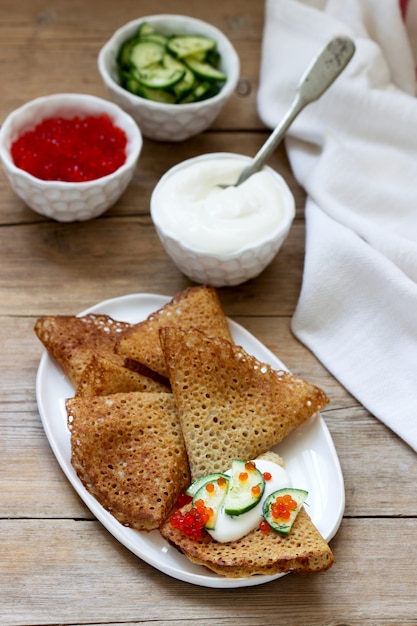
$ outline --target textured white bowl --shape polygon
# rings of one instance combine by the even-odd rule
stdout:
[[[229,39],[216,27],[198,19],[183,15],[162,14],[147,16],[131,21],[117,30],[101,50],[98,57],[98,69],[111,98],[137,121],[144,136],[154,140],[174,142],[185,140],[209,128],[234,91],[238,82],[240,69],[239,57]],[[139,25],[144,22],[148,22],[156,29],[168,35],[181,34],[198,34],[213,38],[217,43],[217,47],[221,57],[221,69],[227,76],[227,80],[217,95],[204,101],[184,104],[166,104],[149,100],[133,94],[119,85],[117,63],[117,56],[122,43],[137,32]]]
[[[234,286],[256,277],[268,266],[275,257],[289,233],[295,214],[295,202],[294,197],[283,177],[270,167],[264,167],[274,178],[280,188],[283,202],[284,216],[279,226],[271,231],[263,240],[255,244],[245,246],[234,252],[222,254],[207,253],[194,248],[166,229],[160,219],[160,214],[158,210],[159,197],[168,179],[180,170],[196,163],[212,159],[225,158],[241,161],[242,165],[246,165],[252,160],[247,156],[231,153],[210,153],[186,160],[167,171],[154,188],[151,198],[151,216],[157,233],[167,253],[182,272],[194,282],[210,284],[215,287]]]
[[[31,208],[38,213],[61,222],[83,221],[97,217],[113,205],[120,197],[132,179],[142,147],[142,135],[135,121],[119,107],[112,102],[86,94],[64,93],[41,97],[31,101],[9,114],[0,130],[0,155],[6,175],[15,193]],[[110,116],[114,124],[125,132],[128,140],[125,163],[111,174],[91,181],[79,182],[45,181],[38,178],[17,167],[14,163],[10,153],[11,144],[23,133],[34,128],[37,124],[47,118],[57,116],[71,118],[80,115],[96,115],[104,112]]]

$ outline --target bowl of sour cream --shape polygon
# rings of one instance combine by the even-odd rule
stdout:
[[[259,275],[274,259],[288,234],[295,216],[295,203],[293,195],[283,177],[267,165],[238,186],[234,186],[241,172],[251,161],[250,157],[233,153],[210,153],[186,160],[167,171],[158,182],[151,196],[151,216],[158,235],[167,253],[182,272],[194,282],[210,284],[215,287],[238,285]]]

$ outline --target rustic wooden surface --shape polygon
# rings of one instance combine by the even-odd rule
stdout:
[[[138,624],[172,626],[177,624],[271,626],[417,625],[417,497],[417,461],[415,453],[364,409],[291,334],[290,320],[296,304],[302,279],[304,251],[303,193],[294,182],[283,148],[278,150],[270,163],[286,176],[297,198],[297,217],[287,243],[272,264],[259,278],[241,286],[219,290],[226,313],[253,333],[295,372],[324,387],[331,400],[323,415],[336,445],[345,478],[346,508],[341,528],[331,543],[336,561],[330,572],[307,577],[291,575],[261,586],[232,590],[207,589],[177,581],[150,567],[125,549],[96,521],[72,489],[51,452],[40,422],[35,395],[35,379],[42,348],[32,331],[35,320],[40,314],[75,313],[104,299],[142,291],[173,295],[191,283],[175,269],[159,244],[149,216],[149,196],[157,180],[174,162],[215,149],[255,154],[268,132],[257,117],[256,104],[263,19],[263,3],[250,0],[211,2],[159,0],[158,12],[186,12],[214,23],[230,36],[241,56],[241,80],[238,89],[210,131],[175,147],[146,141],[134,181],[119,202],[104,217],[82,224],[57,224],[33,213],[12,192],[0,171],[0,369],[0,624],[14,625],[53,624]],[[107,97],[96,68],[97,52],[114,29],[130,19],[156,12],[153,0],[0,0],[0,122],[15,107],[37,96],[53,92],[78,91]]]

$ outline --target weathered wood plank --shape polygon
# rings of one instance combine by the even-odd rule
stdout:
[[[401,534],[396,519],[346,519],[332,544],[335,555],[335,564],[328,572],[310,576],[290,575],[262,586],[230,590],[202,588],[175,580],[150,567],[121,546],[96,522],[41,520],[0,521],[0,604],[2,608],[2,623],[10,625],[38,624],[147,623],[192,624],[197,620],[207,626],[218,624],[239,624],[276,626],[278,622],[291,626],[315,626],[319,624],[353,624],[358,625],[394,624],[398,626],[415,624],[415,582],[417,574],[417,545],[415,541],[417,522],[416,518],[403,520]]]
[[[0,315],[34,315],[64,313],[73,314],[105,299],[122,296],[131,293],[159,293],[173,295],[191,284],[168,257],[157,236],[149,216],[140,216],[128,218],[110,218],[74,224],[60,224],[50,221],[0,229]],[[220,293],[228,315],[251,315],[256,311],[258,315],[290,315],[295,307],[301,282],[303,260],[299,252],[304,240],[304,225],[296,221],[288,238],[276,258],[260,277],[236,288],[223,288]]]

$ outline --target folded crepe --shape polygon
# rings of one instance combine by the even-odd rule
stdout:
[[[75,396],[87,396],[108,395],[121,392],[139,391],[142,392],[170,392],[170,387],[138,372],[133,371],[105,357],[94,354],[89,363],[85,368],[75,392]]]
[[[115,353],[114,347],[119,334],[129,328],[129,323],[117,321],[107,315],[99,314],[89,314],[81,317],[71,316],[43,316],[38,319],[34,329],[36,334],[51,356],[56,360],[75,387],[79,384],[85,368],[90,362],[93,355],[98,354],[107,358],[122,366],[125,360]]]
[[[332,565],[334,559],[331,549],[315,527],[304,508],[301,508],[288,536],[282,536],[272,530],[266,535],[258,528],[238,540],[226,543],[220,543],[212,539],[208,533],[204,533],[202,538],[198,540],[189,538],[178,529],[171,526],[170,521],[166,521],[160,529],[162,536],[177,547],[189,560],[221,575],[231,578],[239,578],[257,575],[272,575],[292,572],[304,574],[325,571]],[[187,505],[181,509],[184,513],[192,505]]]
[[[176,326],[183,329],[198,328],[209,336],[219,336],[231,340],[231,334],[216,290],[212,287],[205,285],[201,285],[183,290],[164,306],[152,314],[144,321],[134,325],[122,332],[116,344],[116,352],[147,367],[161,376],[167,378],[168,374],[163,353],[160,346],[159,329],[165,326]],[[134,366],[129,362],[130,367]]]
[[[85,487],[98,501],[107,510],[122,524],[140,530],[149,531],[160,527],[171,511],[179,495],[190,482],[189,466],[179,421],[172,394],[168,393],[129,392],[90,398],[77,397],[66,400],[66,406],[71,437],[71,463]]]
[[[220,575],[233,578],[246,577],[265,574],[270,575],[289,572],[308,573],[324,571],[332,565],[334,559],[332,551],[313,524],[304,507],[302,507],[288,536],[282,536],[271,529],[267,535],[258,528],[239,540],[226,543],[217,543],[208,533],[204,533],[201,540],[190,539],[178,529],[174,528],[168,520],[160,529],[162,536],[173,544],[193,562],[204,566]],[[258,457],[284,467],[285,463],[281,457],[270,450]],[[185,514],[191,505],[186,505],[180,510]]]
[[[198,330],[185,331],[172,326],[160,329],[161,347],[165,356],[169,377],[183,433],[193,480],[208,473],[222,471],[230,467],[233,458],[252,459],[269,450],[328,403],[328,398],[321,389],[285,371],[276,371],[270,366],[260,362],[242,348],[225,339],[208,337]]]

